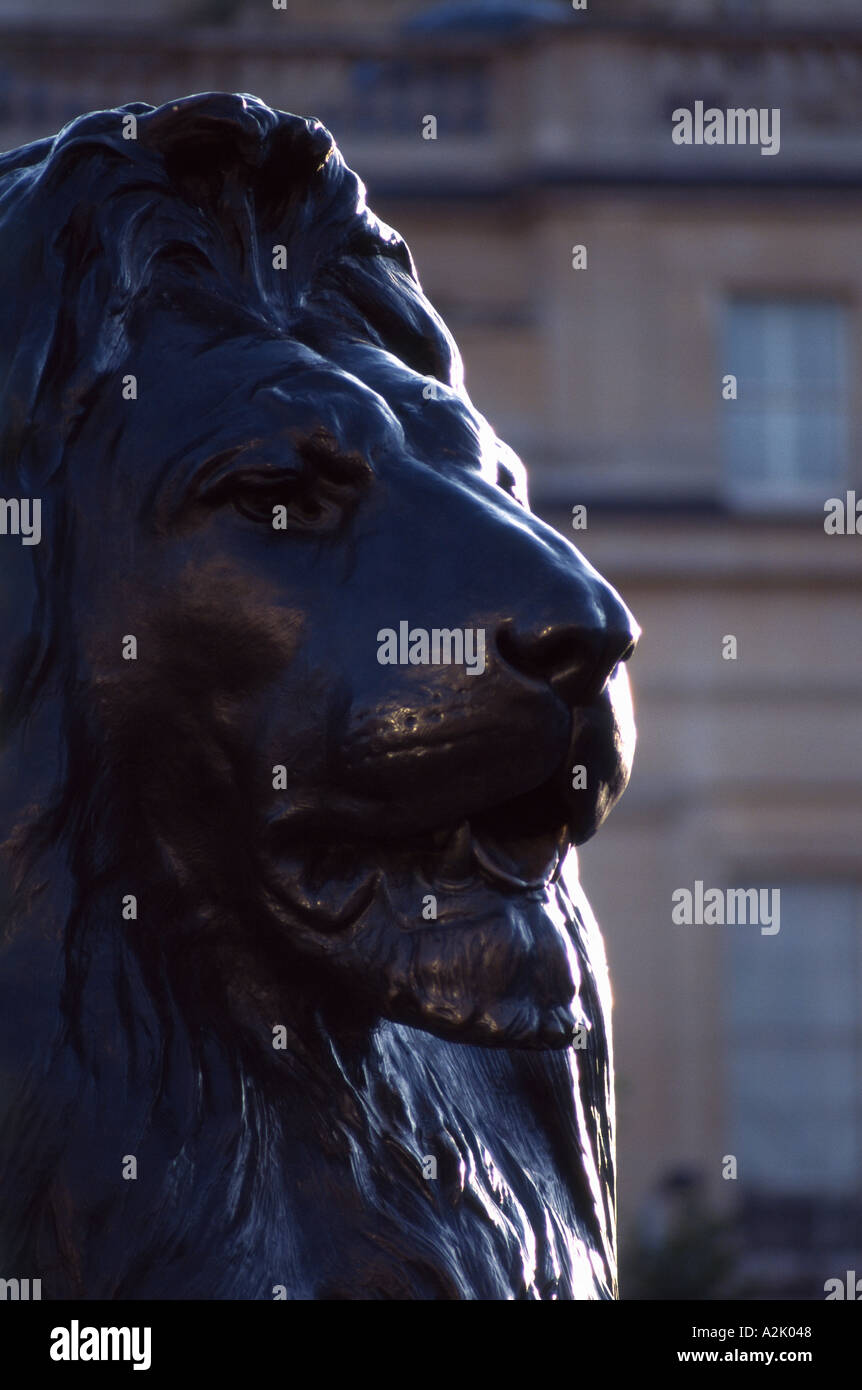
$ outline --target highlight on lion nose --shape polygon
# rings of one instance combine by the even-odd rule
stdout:
[[[545,680],[566,703],[584,703],[596,698],[619,662],[628,660],[634,650],[639,633],[620,613],[620,618],[606,626],[587,627],[575,624],[555,624],[523,630],[513,625],[504,626],[497,634],[497,649],[505,661],[516,670],[537,680]]]

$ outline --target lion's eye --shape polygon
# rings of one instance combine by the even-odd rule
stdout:
[[[207,475],[196,494],[198,504],[210,509],[228,506],[248,520],[270,527],[274,530],[318,534],[336,530],[353,510],[373,477],[371,467],[360,454],[339,452],[328,433],[318,429],[310,435],[290,441],[288,453],[296,460],[292,466],[275,465],[268,460],[252,463],[249,457],[261,446],[261,441],[252,441],[244,446],[227,451],[207,463]],[[236,459],[244,455],[244,466],[236,467]]]
[[[327,529],[337,523],[342,511],[334,498],[315,494],[311,488],[298,479],[294,482],[274,484],[240,483],[232,491],[230,499],[235,509],[250,520],[269,524],[277,529],[300,528]]]

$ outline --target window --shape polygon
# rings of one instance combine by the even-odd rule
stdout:
[[[827,1208],[862,1196],[862,1001],[860,961],[862,889],[854,884],[788,882],[780,886],[780,932],[764,937],[756,926],[730,926],[728,1012],[728,1150],[737,1156],[741,1186],[778,1204],[806,1197]]]
[[[838,301],[824,299],[739,296],[727,302],[721,374],[736,376],[738,397],[735,401],[723,401],[728,498],[738,505],[766,505],[791,509],[823,504],[832,491],[846,485],[849,453],[848,330],[846,307]]]

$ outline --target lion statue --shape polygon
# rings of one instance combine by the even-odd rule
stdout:
[[[455,343],[423,294],[406,244],[367,209],[363,188],[321,123],[273,110],[251,95],[202,94],[156,108],[140,103],[81,116],[56,135],[0,156],[0,272],[6,328],[0,346],[2,469],[2,953],[0,957],[0,1275],[40,1279],[43,1299],[539,1300],[616,1298],[613,1103],[608,981],[602,941],[578,884],[574,847],[591,836],[627,784],[634,736],[625,666],[639,630],[618,595],[561,535],[529,512],[521,463],[470,404]]]

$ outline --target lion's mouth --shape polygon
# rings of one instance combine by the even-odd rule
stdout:
[[[329,966],[358,1003],[362,998],[387,1018],[454,1040],[492,1046],[555,1048],[569,1046],[585,1019],[577,1000],[578,972],[572,938],[574,916],[562,867],[571,840],[560,802],[545,789],[459,820],[456,824],[397,840],[390,838],[368,842],[288,843],[283,824],[264,878],[269,904],[288,930],[294,947]]]
[[[464,913],[484,895],[540,898],[558,877],[572,841],[562,802],[545,787],[441,828],[399,839],[366,840],[361,837],[324,841],[304,836],[301,848],[293,838],[276,835],[277,894],[311,925],[328,933],[350,931],[385,885],[390,902],[397,900],[404,910],[397,915],[422,925],[421,904],[425,893],[441,895],[455,907],[455,900],[462,899]]]
[[[573,710],[569,744],[552,775],[538,785],[498,803],[470,804],[466,797],[481,797],[482,781],[465,777],[465,801],[451,808],[451,819],[435,822],[417,784],[410,785],[408,800],[384,794],[387,782],[378,776],[373,795],[341,791],[325,805],[280,805],[270,820],[266,844],[269,870],[264,876],[276,900],[328,934],[342,932],[357,923],[375,898],[385,897],[404,926],[422,921],[424,895],[442,890],[450,917],[481,911],[493,899],[514,908],[518,899],[542,900],[557,881],[570,848],[590,839],[626,786],[634,743],[634,729],[625,673],[619,664],[608,688],[592,705]],[[439,766],[448,773],[443,787],[458,788],[460,765],[443,761]],[[437,776],[428,801],[439,804],[441,775]],[[529,757],[513,771],[513,777],[530,765]]]
[[[435,832],[421,857],[422,868],[427,879],[450,888],[464,886],[480,875],[501,892],[515,893],[543,889],[556,879],[570,844],[569,827],[562,815],[547,804],[547,792],[518,797],[502,805],[464,819],[454,826]]]
[[[543,888],[557,876],[567,840],[566,827],[562,827],[558,835],[519,841],[516,846],[489,834],[466,819],[453,830],[438,832],[436,847],[439,856],[428,877],[451,888],[472,880],[478,871],[501,889],[518,891]]]

